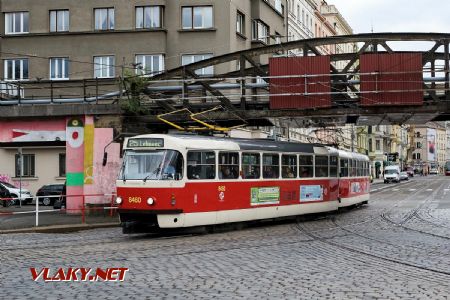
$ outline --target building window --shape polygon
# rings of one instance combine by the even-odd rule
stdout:
[[[12,12],[10,13],[5,13],[5,33],[8,34],[13,34],[28,33],[29,31],[29,13],[27,12]]]
[[[240,34],[245,35],[245,15],[242,13],[238,11],[237,13],[236,24],[236,32]]]
[[[4,79],[7,80],[25,80],[29,78],[29,64],[28,59],[8,59],[4,61]]]
[[[115,13],[114,8],[97,8],[99,9],[94,9],[95,15],[95,30],[114,30],[115,24]]]
[[[94,57],[94,77],[97,78],[110,78],[115,77],[115,60],[114,56],[96,56],[98,57]]]
[[[66,154],[64,153],[60,153],[59,156],[59,177],[66,177]]]
[[[213,54],[201,54],[199,55],[182,55],[182,66],[186,65],[204,60],[213,57]],[[214,74],[214,70],[213,66],[209,66],[195,71],[196,74],[205,76],[206,75],[212,75]]]
[[[195,6],[193,7],[182,7],[182,29],[205,29],[213,27],[213,6]]]
[[[136,7],[136,28],[138,29],[163,28],[163,10],[161,6],[147,6],[143,7]]]
[[[253,20],[252,27],[252,40],[264,42],[264,43],[269,44],[269,27],[263,22],[259,20]]]
[[[421,154],[419,153],[416,154],[417,160],[420,160],[421,158]]]
[[[69,10],[51,10],[50,13],[50,32],[64,32],[69,31]]]
[[[164,56],[161,54],[157,55],[136,55],[136,63],[137,67],[136,72],[137,75],[146,76],[153,76],[160,73],[165,70],[164,69]]]
[[[67,58],[51,58],[50,61],[50,79],[55,80],[69,79],[69,59]]]
[[[35,177],[35,155],[33,154],[23,154],[22,157],[22,163],[20,160],[20,155],[16,153],[15,158],[15,167],[16,165],[15,171],[16,177]],[[20,174],[20,170],[22,170],[22,174]]]
[[[376,140],[375,143],[375,149],[376,151],[380,151],[381,149],[381,144],[380,140]]]

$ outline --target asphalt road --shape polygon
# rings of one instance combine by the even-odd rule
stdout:
[[[450,177],[420,177],[401,184],[374,185],[369,205],[313,220],[260,226],[242,230],[203,235],[162,236],[144,235],[123,236],[119,228],[100,229],[66,234],[16,234],[0,235],[0,299],[43,298],[47,299],[100,297],[106,299],[128,298],[171,299],[378,299],[448,299],[450,292]],[[39,268],[48,267],[53,273],[59,268],[129,268],[123,282],[33,282],[29,267]]]

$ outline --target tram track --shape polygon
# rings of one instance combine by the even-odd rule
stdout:
[[[449,285],[450,275],[450,271],[441,270],[413,263],[404,261],[399,259],[393,258],[362,250],[355,247],[351,247],[347,245],[333,241],[332,238],[325,238],[311,232],[305,227],[297,223],[296,226],[299,231],[300,232],[323,244],[337,248],[347,251],[351,255],[348,255],[349,259],[358,261],[362,261],[367,264],[368,263],[379,265],[381,264],[383,268],[387,268],[398,273],[400,271],[394,266],[387,266],[380,262],[387,262],[412,268],[415,270],[431,272],[431,273],[436,275],[445,276],[440,280],[434,278],[425,277],[421,274],[413,274],[409,272],[406,274],[409,276],[413,276],[421,280],[425,280],[433,282],[447,286]],[[374,262],[364,259],[356,257],[351,254],[358,254],[375,260]],[[339,254],[342,255],[342,252]]]
[[[373,237],[348,229],[355,226],[365,224],[379,220],[379,216],[384,216],[394,208],[416,197],[418,193],[423,192],[429,189],[429,185],[425,185],[419,189],[414,194],[407,197],[387,208],[382,210],[382,213],[363,221],[342,225],[336,221],[336,215],[328,216],[328,221],[334,226],[327,226],[318,230],[310,230],[299,223],[295,224],[299,231],[322,243],[348,251],[350,253],[355,253],[376,259],[414,268],[418,270],[426,271],[442,275],[446,277],[443,281],[448,285],[448,276],[450,276],[450,272],[442,269],[435,268],[393,257],[389,255],[385,255],[362,249],[351,245],[341,243],[334,241],[344,236],[341,234],[334,234],[331,236],[324,237],[319,234],[322,232],[328,232],[334,229],[342,231],[354,236],[378,243],[382,243],[398,249],[407,250],[423,251],[429,255],[437,253],[437,249],[432,251],[427,247],[410,246],[400,245],[386,240]],[[441,183],[437,191],[429,196],[410,212],[401,220],[403,226],[421,210],[436,194],[442,187]],[[450,237],[433,234],[426,232],[421,233],[429,234],[437,238],[450,239]],[[440,255],[447,255],[447,253],[441,253]],[[423,280],[423,275],[419,277]],[[438,283],[443,283],[439,279]]]
[[[394,225],[395,226],[400,227],[406,230],[417,232],[435,237],[450,240],[450,236],[445,236],[426,231],[408,226],[405,225],[414,218],[417,218],[423,220],[428,223],[434,224],[423,219],[419,217],[419,211],[422,210],[425,205],[430,203],[436,196],[446,182],[442,182],[439,186],[433,193],[428,196],[416,207],[407,213],[405,217],[404,217],[399,221],[395,221],[391,218],[390,218],[386,212],[384,212],[380,215],[383,220]],[[428,186],[421,189],[428,189]]]

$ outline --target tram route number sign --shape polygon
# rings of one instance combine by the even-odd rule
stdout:
[[[251,205],[254,206],[260,205],[275,204],[279,204],[280,200],[280,188],[278,187],[253,187],[255,188],[251,188]]]
[[[127,145],[130,148],[160,148],[164,147],[164,139],[160,138],[132,138],[134,139],[129,139]]]

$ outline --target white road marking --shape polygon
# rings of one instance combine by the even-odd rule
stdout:
[[[416,189],[409,189],[410,192],[412,192],[416,191]]]
[[[399,191],[399,189],[393,189],[393,191]]]

